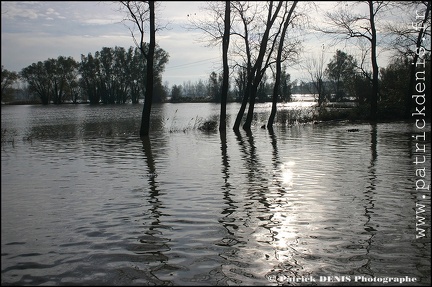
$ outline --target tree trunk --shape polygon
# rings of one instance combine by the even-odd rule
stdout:
[[[254,107],[256,98],[257,91],[259,83],[262,78],[262,76],[258,75],[256,75],[255,79],[252,84],[250,89],[249,102],[248,111],[247,115],[243,128],[246,131],[250,131],[253,118]]]
[[[240,127],[242,117],[243,117],[249,97],[251,86],[248,79],[248,81],[244,93],[240,109],[237,115],[233,129],[236,132],[238,132]]]
[[[282,32],[278,49],[276,64],[276,69],[275,82],[273,90],[272,103],[272,107],[267,126],[268,129],[272,129],[275,117],[277,110],[277,105],[278,95],[280,95],[281,70],[282,70],[281,64],[281,60],[284,43],[285,36],[290,22],[291,16],[293,12],[298,1],[294,1],[293,5],[291,7],[287,17],[285,20]]]
[[[273,86],[272,105],[271,112],[268,120],[267,127],[268,129],[272,129],[277,110],[277,100],[278,96],[280,93],[280,82],[281,66],[280,59],[276,61],[276,77],[274,87]],[[280,58],[279,53],[278,52],[278,58]]]
[[[221,103],[220,118],[219,131],[223,132],[226,131],[226,107],[228,92],[229,76],[228,57],[228,53],[230,34],[230,1],[226,1],[225,4],[224,35],[223,36],[223,79],[221,95]]]
[[[379,70],[378,72],[377,55],[376,51],[377,45],[377,41],[375,24],[374,17],[373,5],[373,1],[368,1],[369,5],[370,18],[371,32],[371,53],[372,71],[373,75],[372,80],[372,88],[371,103],[370,118],[372,121],[376,121],[377,117],[378,104],[379,88],[378,76]]]
[[[270,7],[267,18],[266,29],[262,37],[260,44],[260,50],[256,61],[252,70],[253,83],[250,91],[249,100],[249,107],[247,117],[243,126],[243,130],[250,131],[253,117],[254,107],[257,89],[260,82],[266,69],[266,67],[262,70],[264,58],[266,52],[269,39],[270,30],[273,25],[280,10],[282,6],[282,2],[279,2],[273,14],[272,13],[272,0],[270,3]]]
[[[148,136],[150,127],[150,118],[152,102],[153,90],[154,82],[154,72],[153,65],[155,46],[155,14],[154,1],[149,1],[150,21],[150,35],[149,50],[146,58],[147,62],[147,83],[145,93],[145,98],[142,116],[141,123],[140,133],[140,137]],[[141,44],[142,53],[144,48],[142,42]]]
[[[251,52],[248,40],[249,36],[248,35],[248,29],[246,19],[242,17],[245,33],[245,47],[247,58],[246,79],[246,85],[244,89],[243,90],[243,96],[241,106],[236,117],[235,123],[233,127],[234,132],[239,132],[239,130],[242,118],[244,114],[250,93],[251,81],[252,77],[251,76],[252,71],[251,56]]]

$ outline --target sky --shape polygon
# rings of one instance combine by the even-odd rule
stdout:
[[[119,11],[119,4],[114,1],[1,1],[1,63],[6,70],[18,72],[31,64],[60,56],[70,56],[79,62],[82,54],[94,53],[105,47],[126,47],[135,46],[130,30],[131,25],[123,21],[126,15],[124,11]],[[196,1],[161,1],[157,11],[156,19],[166,27],[156,34],[156,40],[159,46],[169,54],[169,60],[163,75],[163,82],[172,85],[178,85],[189,81],[193,83],[199,80],[208,80],[211,71],[221,71],[221,46],[209,46],[199,40],[201,36],[198,31],[191,31],[185,27],[189,24],[188,15],[202,15],[206,2]],[[322,48],[324,44],[323,40],[316,37],[310,36],[304,44],[304,51],[314,53]],[[307,78],[305,71],[297,67],[288,68],[292,80]],[[317,2],[326,9],[333,9],[336,2]],[[337,46],[327,50],[329,59],[335,53]]]

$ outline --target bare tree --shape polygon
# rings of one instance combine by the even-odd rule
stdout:
[[[431,53],[430,43],[431,37],[431,1],[399,1],[396,8],[403,12],[406,16],[406,11],[413,11],[407,14],[410,16],[404,21],[398,21],[398,23],[391,23],[386,26],[388,32],[393,39],[390,43],[390,48],[396,51],[396,57],[406,58],[410,59],[410,68],[409,85],[406,92],[405,103],[405,116],[409,118],[413,105],[412,96],[415,85],[416,78],[415,77],[417,65],[425,66],[424,63],[420,63],[420,51]]]
[[[235,15],[232,27],[232,46],[231,53],[234,54],[233,60],[242,78],[239,88],[242,92],[241,106],[238,113],[232,130],[238,131],[247,105],[249,104],[247,116],[242,129],[249,130],[252,122],[255,102],[259,86],[268,68],[276,64],[277,57],[275,52],[278,48],[283,27],[284,20],[288,12],[289,2],[283,1],[268,1],[264,2],[242,1],[232,1],[232,10]],[[283,52],[280,63],[288,59],[290,54],[296,53],[299,48],[300,41],[290,39],[288,43],[283,43]]]
[[[304,64],[302,64],[306,71],[308,73],[312,83],[313,89],[310,93],[317,93],[317,103],[318,107],[322,106],[323,101],[324,102],[326,94],[324,83],[326,64],[327,60],[325,54],[325,47],[326,46],[322,45],[322,49],[320,54],[315,57],[310,57],[305,59]]]
[[[222,45],[228,45],[228,42],[224,40],[228,35],[235,36],[233,44],[234,51],[231,51],[235,57],[243,60],[243,63],[234,65],[243,70],[242,65],[246,62],[246,86],[241,105],[234,126],[234,130],[238,130],[247,104],[251,99],[250,95],[256,93],[260,78],[265,70],[262,68],[267,49],[267,44],[269,37],[270,29],[278,13],[274,13],[274,9],[273,1],[269,1],[269,15],[275,14],[269,26],[263,25],[268,32],[262,32],[263,24],[258,22],[263,6],[261,2],[237,1],[230,2],[230,14],[230,18],[226,17],[227,5],[222,9],[222,2],[209,2],[206,8],[210,13],[208,20],[190,19],[192,24],[192,29],[198,29],[205,33],[208,42],[214,44],[222,40]],[[220,129],[224,129],[225,124],[225,105],[222,101],[221,108],[221,118]],[[282,4],[280,1],[276,10],[279,11]],[[250,40],[250,31],[252,31],[254,39]],[[225,64],[224,73],[228,72],[227,64]],[[253,112],[253,105],[248,114]],[[256,55],[252,55],[252,51],[256,51]],[[233,27],[233,22],[239,24]],[[228,55],[223,51],[223,57]],[[251,119],[246,121],[250,125]],[[230,32],[228,34],[228,27],[228,23]],[[237,61],[237,58],[232,61]],[[253,97],[252,101],[256,100]],[[232,38],[230,37],[230,43]],[[228,46],[226,48],[228,52]]]
[[[207,11],[209,17],[206,19],[201,19],[193,17],[189,17],[190,24],[189,29],[192,30],[198,30],[204,33],[203,41],[207,42],[207,45],[217,45],[221,43],[222,49],[222,56],[223,76],[222,78],[220,116],[219,130],[223,133],[226,129],[226,108],[229,86],[229,71],[228,54],[231,30],[231,1],[225,1],[225,5],[222,5],[223,2],[219,1],[209,1],[203,10]]]
[[[241,89],[243,93],[242,97],[241,106],[237,114],[235,122],[233,128],[234,131],[239,131],[240,126],[243,115],[247,105],[251,88],[251,78],[250,74],[252,73],[252,51],[251,44],[249,37],[249,28],[255,19],[257,11],[256,7],[250,16],[247,12],[254,9],[249,2],[245,2],[235,1],[233,7],[235,12],[238,16],[240,24],[238,28],[234,28],[233,35],[238,36],[242,40],[243,44],[239,43],[234,43],[235,48],[240,51],[238,54],[241,59],[242,59],[243,63],[238,65],[239,72],[242,77]],[[245,66],[243,64],[244,62]]]
[[[139,42],[137,39],[132,29],[131,33],[134,41],[137,46],[145,57],[147,66],[147,74],[145,96],[140,131],[140,137],[144,137],[149,135],[150,125],[150,118],[154,85],[154,55],[156,43],[155,40],[155,34],[156,30],[155,25],[155,5],[154,1],[119,1],[127,10],[129,14],[129,20],[132,21],[139,31]],[[149,24],[149,40],[148,51],[146,51],[144,39],[147,21]]]
[[[17,72],[9,71],[2,65],[1,68],[1,101],[6,100],[7,97],[8,99],[12,98],[11,96],[12,92],[11,91],[13,90],[12,87],[19,79],[19,75]]]
[[[277,41],[275,40],[272,43],[270,33],[272,28],[277,18],[282,7],[283,1],[279,1],[275,8],[273,1],[269,1],[268,6],[269,4],[268,10],[264,33],[262,35],[261,40],[259,46],[259,52],[248,78],[248,86],[250,82],[251,88],[249,98],[249,105],[246,120],[243,126],[243,130],[250,131],[253,117],[254,108],[258,86],[261,80],[265,73],[269,63],[271,55]],[[267,59],[264,63],[264,58],[267,53]],[[269,42],[271,46],[269,51],[268,46]],[[275,34],[274,40],[277,36]]]
[[[223,38],[222,50],[223,64],[223,78],[222,83],[221,104],[220,117],[219,132],[226,132],[226,106],[228,94],[229,84],[229,75],[228,56],[229,42],[230,38],[231,20],[231,12],[230,1],[225,1],[224,29]]]
[[[289,10],[286,2],[285,5],[285,13],[283,19],[283,27],[279,42],[278,50],[277,55],[276,61],[276,65],[275,82],[273,92],[271,113],[267,124],[267,128],[270,129],[272,128],[277,109],[277,103],[278,97],[281,93],[280,89],[280,85],[282,69],[282,54],[283,54],[285,38],[289,24],[292,22],[291,18],[298,1],[294,1]]]
[[[360,3],[366,3],[368,6],[368,11],[363,14],[356,13],[352,11],[359,11],[359,9],[355,9],[350,5],[346,4],[345,7],[334,12],[329,12],[325,14],[326,18],[328,21],[328,27],[317,27],[316,29],[325,33],[335,35],[344,39],[349,39],[354,38],[360,40],[366,40],[370,45],[370,56],[372,67],[372,76],[371,80],[372,84],[372,93],[370,101],[371,106],[370,115],[370,120],[376,120],[379,94],[379,69],[377,61],[377,32],[376,25],[378,12],[385,11],[385,9],[390,3],[390,1],[364,1],[353,3],[353,5],[357,5]]]

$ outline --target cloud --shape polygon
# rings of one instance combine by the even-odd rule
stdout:
[[[128,27],[135,27],[121,21],[127,17],[126,11],[120,9],[120,2],[104,1],[1,1],[2,10],[1,25],[2,56],[1,61],[5,68],[12,71],[18,71],[38,61],[42,61],[60,56],[71,56],[79,62],[81,54],[95,53],[105,47],[113,47],[118,46],[128,48],[135,45]],[[207,12],[201,9],[208,4],[203,1],[159,1],[156,8],[158,27],[162,28],[157,34],[157,42],[161,48],[168,52],[170,58],[162,79],[173,84],[180,84],[186,81],[206,80],[212,71],[220,72],[221,68],[221,49],[220,45],[207,46],[208,43],[200,42],[202,35],[199,31],[191,31],[186,28],[190,23],[188,15],[203,17]],[[307,54],[315,53],[323,43],[329,47],[329,42],[325,41],[316,32],[310,31],[306,34],[303,30],[305,42],[303,51]],[[302,8],[306,14],[313,14],[312,19],[316,20],[315,14],[321,15],[328,9],[336,9],[335,2],[331,3],[317,1],[317,9],[312,9],[308,2],[302,2]],[[291,79],[297,79],[301,72],[292,67],[288,71],[291,75]],[[336,50],[335,46],[329,53],[329,58],[333,55],[331,51]],[[384,61],[379,63],[384,66]]]
[[[23,3],[18,1],[2,1],[1,3],[2,17],[3,18],[10,20],[11,19],[29,19],[33,20],[38,18],[39,17],[39,13],[38,12],[35,8],[37,8],[34,2]]]
[[[193,82],[201,80],[207,80],[211,72],[214,71],[218,72],[221,68],[221,48],[218,46],[205,47],[205,43],[199,42],[199,34],[191,32],[181,28],[177,27],[174,33],[171,30],[161,31],[158,37],[158,44],[170,54],[170,60],[166,67],[163,78],[168,80],[171,84],[180,84],[189,80]]]
[[[128,35],[108,35],[90,36],[86,35],[74,36],[62,36],[64,37],[50,36],[42,33],[34,34],[23,34],[17,38],[15,34],[2,34],[2,42],[7,41],[10,45],[2,46],[2,53],[9,56],[6,58],[2,57],[2,65],[9,70],[15,70],[9,67],[20,67],[17,71],[34,63],[40,61],[44,61],[50,58],[56,58],[59,56],[72,56],[76,61],[80,61],[81,54],[87,55],[89,53],[93,54],[97,51],[101,51],[102,47],[113,47],[118,46],[129,47],[134,45],[131,39]]]

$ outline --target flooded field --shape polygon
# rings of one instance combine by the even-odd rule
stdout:
[[[104,106],[73,105],[55,106],[2,106],[1,199],[1,285],[197,285],[266,286],[289,285],[384,285],[409,285],[430,286],[430,200],[425,201],[416,189],[415,140],[412,135],[416,132],[414,122],[398,122],[373,124],[341,122],[292,124],[285,121],[295,113],[307,112],[308,104],[289,105],[279,112],[273,133],[261,128],[270,113],[270,104],[257,105],[252,132],[234,133],[229,127],[226,133],[200,131],[197,126],[207,119],[218,119],[219,104],[168,104],[154,105],[150,138],[144,142],[138,136],[142,105]],[[228,104],[228,127],[233,125],[239,104]],[[418,215],[425,215],[428,228],[423,235],[418,229]],[[430,140],[427,145],[426,161],[430,163]],[[430,169],[425,179],[430,184]]]

